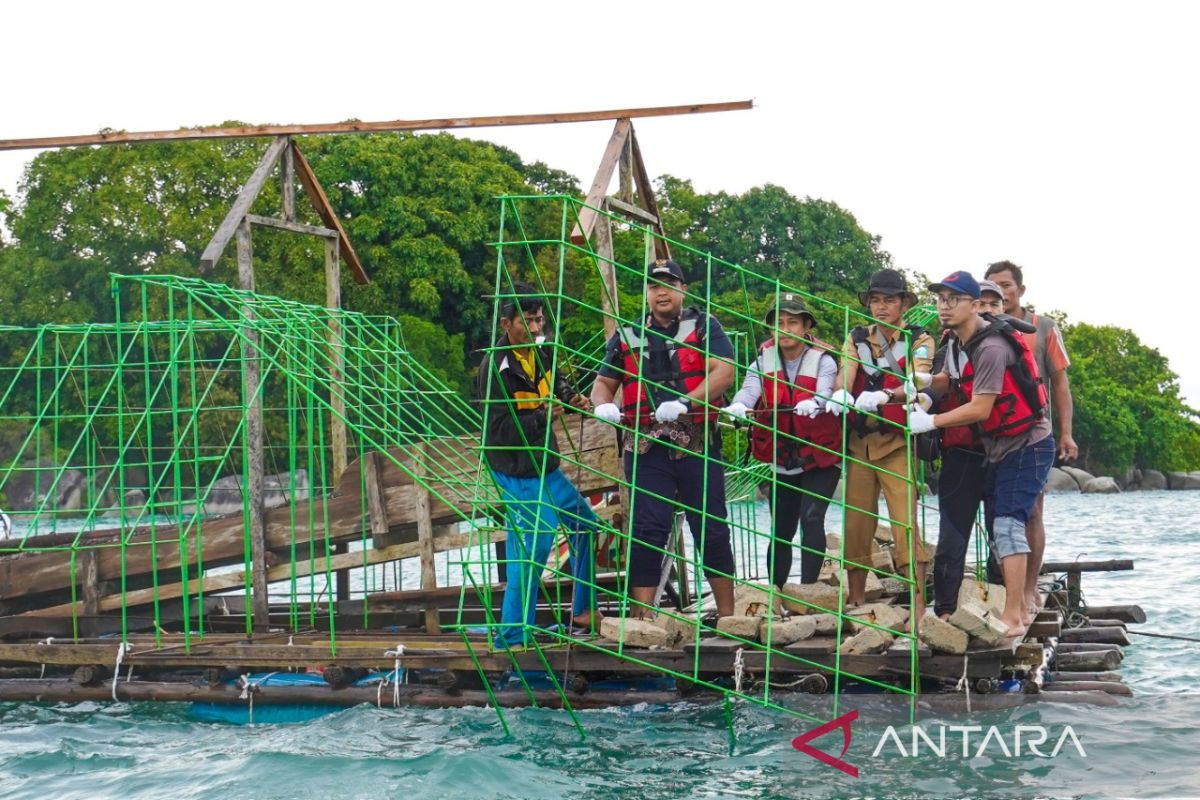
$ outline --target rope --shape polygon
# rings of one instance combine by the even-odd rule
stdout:
[[[53,641],[53,637],[47,637],[47,638],[37,643],[39,645],[51,645]],[[45,675],[46,668],[46,664],[42,663],[40,672],[39,679],[43,679]]]
[[[394,657],[393,686],[393,704],[394,708],[399,708],[399,690],[401,679],[401,658],[404,654],[406,649],[404,643],[398,643],[394,649],[385,651],[384,655]],[[404,672],[404,682],[407,683],[407,671]]]
[[[738,648],[735,655],[734,666],[734,680],[735,684],[734,688],[736,693],[742,694],[742,684],[744,672],[743,648]]]
[[[128,649],[127,642],[122,641],[118,648],[114,665],[111,692],[113,701],[117,702],[117,683],[119,679],[120,668],[124,657]]]
[[[970,689],[968,679],[968,655],[964,653],[963,662],[963,670],[962,675],[956,684],[955,691],[962,690],[965,696],[967,712],[971,713],[971,704]]]

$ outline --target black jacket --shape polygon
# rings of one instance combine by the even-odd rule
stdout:
[[[543,394],[538,385],[545,379],[548,389],[562,402],[568,402],[577,394],[563,379],[549,374],[553,356],[548,347],[534,348],[535,377],[531,381],[510,349],[497,349],[487,353],[479,368],[477,390],[483,405],[484,429],[484,453],[490,467],[497,472],[516,477],[532,477],[551,472],[559,467],[558,443],[552,430],[546,442],[549,401],[529,402]],[[495,347],[509,348],[508,336],[501,336]]]

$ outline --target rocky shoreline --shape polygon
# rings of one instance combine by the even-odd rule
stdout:
[[[1200,471],[1182,472],[1163,472],[1151,469],[1130,468],[1122,475],[1114,477],[1094,475],[1076,467],[1065,466],[1051,468],[1045,491],[1051,493],[1075,492],[1109,494],[1131,491],[1180,490],[1200,490]]]

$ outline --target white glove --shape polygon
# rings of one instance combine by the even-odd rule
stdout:
[[[880,405],[886,404],[890,398],[889,392],[881,391],[865,391],[860,394],[854,404],[855,409],[862,412],[867,412],[871,413],[876,412]]]
[[[795,414],[803,417],[814,418],[820,414],[822,409],[817,400],[813,398],[809,398],[801,401],[796,404],[794,411]]]
[[[915,384],[915,388],[919,390],[928,388],[932,385],[933,377],[931,373],[917,372],[912,375],[912,380]]]
[[[655,413],[656,420],[661,423],[668,423],[676,421],[680,416],[688,412],[688,406],[677,400],[668,400],[659,405]]]
[[[906,403],[912,403],[917,401],[918,391],[913,379],[910,379],[905,382],[903,387],[905,400]]]
[[[929,414],[918,405],[909,406],[908,418],[909,428],[913,434],[920,434],[929,432],[935,430],[934,415]]]
[[[609,423],[616,424],[620,422],[622,414],[618,406],[611,402],[601,404],[594,409],[594,414],[599,418]]]
[[[746,419],[749,410],[747,406],[740,402],[735,402],[721,409],[721,412],[733,418],[741,420]]]
[[[933,401],[929,394],[923,393],[919,393],[916,398],[916,402],[921,409],[927,412],[930,411],[933,405]]]
[[[852,394],[844,389],[833,392],[826,405],[826,411],[835,415],[840,415],[854,406],[854,398]]]

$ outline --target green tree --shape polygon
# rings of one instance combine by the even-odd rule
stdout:
[[[1200,466],[1200,432],[1196,412],[1186,406],[1180,395],[1178,376],[1170,369],[1167,359],[1156,349],[1143,345],[1133,331],[1113,326],[1097,326],[1081,323],[1064,325],[1064,340],[1072,361],[1070,373],[1075,410],[1073,431],[1081,449],[1081,459],[1093,472],[1121,472],[1130,466],[1167,470],[1188,469]]]

